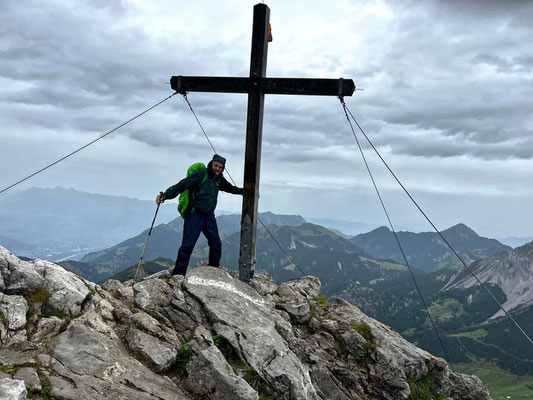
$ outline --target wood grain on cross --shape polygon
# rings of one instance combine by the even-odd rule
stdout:
[[[314,79],[292,78],[266,78],[267,54],[269,38],[269,21],[270,9],[264,4],[256,4],[254,8],[250,72],[250,77],[209,77],[187,76],[172,76],[170,81],[172,89],[181,93],[196,92],[248,93],[248,100],[244,178],[244,191],[242,212],[239,266],[239,279],[248,282],[253,278],[256,258],[257,209],[259,186],[264,99],[264,94],[309,95],[342,96],[351,96],[356,88],[352,79]]]

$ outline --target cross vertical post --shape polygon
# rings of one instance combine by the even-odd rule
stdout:
[[[269,29],[269,8],[263,4],[257,4],[254,8],[251,54],[250,71],[250,88],[248,94],[248,104],[246,134],[246,143],[244,173],[244,189],[241,226],[239,266],[239,279],[246,282],[253,278],[256,260],[256,246],[257,224],[258,200],[260,173],[261,151],[264,102],[265,95],[262,89],[262,82],[266,75]]]

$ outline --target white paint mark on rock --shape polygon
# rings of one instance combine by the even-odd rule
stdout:
[[[266,303],[262,299],[255,298],[240,291],[236,288],[228,283],[214,280],[210,279],[205,279],[197,276],[193,276],[188,278],[188,282],[189,284],[206,286],[211,287],[215,287],[235,294],[259,306],[266,306]]]

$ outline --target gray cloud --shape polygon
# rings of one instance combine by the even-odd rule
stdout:
[[[476,178],[464,178],[464,172],[450,167],[454,163],[490,165],[501,160],[515,166],[533,158],[532,77],[533,55],[533,8],[531,1],[445,0],[369,3],[362,0],[343,6],[343,21],[328,21],[321,2],[309,2],[305,21],[292,16],[286,3],[272,4],[274,40],[269,51],[269,72],[270,76],[337,77],[353,78],[362,91],[345,100],[357,119],[388,160],[408,169],[404,174],[416,184],[421,170],[439,177],[428,181],[427,193],[442,193],[449,180],[475,182]],[[0,140],[14,150],[23,150],[38,138],[54,137],[50,144],[27,152],[35,159],[41,150],[43,159],[55,158],[56,141],[63,135],[71,143],[88,141],[127,120],[171,93],[168,81],[171,75],[248,76],[250,13],[247,9],[245,28],[226,27],[222,6],[180,2],[168,4],[189,17],[189,25],[178,34],[171,30],[186,20],[159,19],[128,1],[87,0],[74,5],[31,1],[22,6],[14,1],[5,1],[0,19],[0,120],[3,126]],[[269,189],[293,194],[293,213],[321,184],[338,185],[338,195],[369,189],[366,176],[355,178],[355,173],[364,172],[355,143],[337,99],[321,97],[266,96],[263,139],[264,181]],[[178,96],[118,131],[94,153],[112,154],[120,168],[138,173],[142,182],[141,164],[159,169],[138,186],[158,189],[192,160],[209,157],[211,150],[182,97]],[[245,95],[189,93],[189,99],[218,151],[231,157],[232,170],[242,170],[247,100]],[[99,180],[102,174],[94,164],[86,174],[97,177],[92,190],[116,186]],[[494,183],[502,192],[511,171],[500,165],[503,171]],[[223,5],[234,14],[244,13],[241,4]],[[204,26],[212,12],[222,14],[216,24]],[[366,5],[374,10],[363,20],[356,19]],[[7,161],[20,162],[14,154],[3,154]],[[117,186],[117,190],[131,190],[130,196],[141,196],[133,189]],[[311,174],[315,187],[301,180]],[[265,204],[278,204],[265,193]],[[143,24],[147,14],[155,19]],[[481,193],[490,193],[488,182]],[[334,2],[327,8],[342,8]]]
[[[407,8],[394,4],[397,14],[390,27],[390,44],[379,48],[361,69],[352,71],[359,85],[366,86],[366,91],[356,95],[366,129],[380,128],[377,144],[386,144],[399,154],[448,157],[466,153],[480,158],[531,157],[527,150],[512,155],[505,143],[511,138],[517,139],[531,135],[531,127],[526,117],[531,107],[532,89],[527,89],[532,58],[518,54],[528,43],[517,45],[513,38],[520,38],[528,28],[512,24],[514,14],[497,5],[481,5],[477,3],[432,2],[428,8],[412,4]],[[146,32],[134,27],[113,29],[113,23],[128,13],[122,2],[112,7],[101,1],[85,3],[81,12],[74,13],[66,7],[55,6],[30,8],[22,12],[13,3],[3,22],[2,40],[11,46],[2,48],[1,76],[18,81],[30,82],[31,86],[7,94],[2,101],[6,103],[55,108],[56,119],[61,121],[56,128],[98,131],[112,128],[106,123],[120,123],[120,119],[102,114],[125,116],[119,109],[139,110],[148,105],[168,89],[169,70],[175,73],[205,70],[196,60],[199,54],[213,54],[212,60],[216,75],[230,74],[232,69],[246,76],[248,66],[234,63],[235,52],[230,45],[197,44],[193,47],[177,46],[167,37],[154,41]],[[276,117],[267,120],[271,130],[283,132],[271,135],[266,143],[300,143],[316,137],[318,145],[324,145],[324,135],[333,146],[344,142],[346,126],[334,108],[309,108],[310,100],[303,99],[295,106],[283,100],[267,101],[267,111]],[[190,99],[202,120],[218,121],[214,130],[224,136],[244,127],[245,100],[232,100],[236,96],[191,94]],[[436,145],[412,143],[409,138],[398,144],[387,136],[397,125],[418,130],[435,130],[436,138],[453,136],[473,144],[446,148],[438,140]],[[494,17],[486,8],[503,13],[510,21],[505,34],[496,40],[479,28]],[[153,127],[161,133],[157,139],[143,137],[138,131],[129,137],[158,146],[176,144],[162,132],[169,127]],[[333,69],[338,60],[326,55],[319,64],[306,67]],[[483,68],[492,68],[497,72],[491,85],[487,85],[487,77],[476,77]],[[28,122],[50,127],[52,122],[39,117],[39,111],[31,110],[38,115],[28,118]],[[452,21],[474,15],[475,19],[467,27]],[[531,12],[527,2],[517,2],[515,11]],[[184,118],[187,110],[177,104],[175,111]],[[97,104],[107,105],[108,110],[89,110]],[[450,17],[450,24],[442,21],[442,13]],[[451,44],[450,37],[465,37]],[[500,151],[492,145],[502,143]],[[80,115],[71,115],[74,110],[80,110]]]
[[[533,4],[528,0],[509,0],[504,2],[488,0],[434,0],[433,3],[439,12],[445,13],[446,16],[464,19],[468,21],[472,21],[472,19],[488,21],[495,20],[507,23],[522,24],[529,28],[530,24],[530,17],[533,12]],[[492,29],[490,25],[485,28]]]
[[[533,128],[529,114],[533,104],[533,87],[531,80],[531,59],[523,54],[530,54],[533,49],[530,39],[533,30],[529,25],[519,24],[525,14],[533,18],[533,8],[530,2],[485,2],[481,1],[447,2],[434,1],[426,3],[413,2],[391,3],[397,13],[389,28],[390,44],[385,48],[377,48],[372,61],[382,66],[378,79],[362,76],[361,86],[365,86],[367,90],[359,95],[362,105],[357,113],[383,125],[376,143],[390,146],[393,152],[422,157],[450,157],[467,154],[484,159],[521,158],[532,159],[529,141]],[[434,143],[419,143],[407,136],[401,141],[391,137],[397,129],[403,132],[432,130]],[[509,142],[521,143],[520,151],[510,146]],[[445,141],[447,137],[454,138],[455,142]],[[355,68],[352,75],[357,76]]]

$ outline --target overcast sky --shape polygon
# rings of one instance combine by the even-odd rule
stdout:
[[[462,221],[485,237],[533,236],[533,1],[445,0],[441,1],[275,1],[269,1],[274,42],[269,44],[267,75],[281,77],[352,78],[361,90],[345,101],[389,164],[440,229]],[[0,19],[0,140],[1,146],[0,189],[90,141],[171,94],[169,79],[172,75],[248,76],[254,2],[242,1],[23,1],[2,0]],[[259,211],[351,220],[379,225],[387,224],[337,98],[333,97],[267,96],[265,106]],[[176,97],[80,153],[24,183],[17,188],[61,186],[91,192],[150,199],[183,177],[189,164],[210,159],[213,153],[181,96]],[[190,94],[189,98],[218,152],[226,157],[229,173],[242,187],[245,137],[246,94]],[[367,150],[369,161],[395,224],[413,230],[431,230],[375,157]],[[219,197],[219,209],[241,211],[241,198],[223,193]]]

